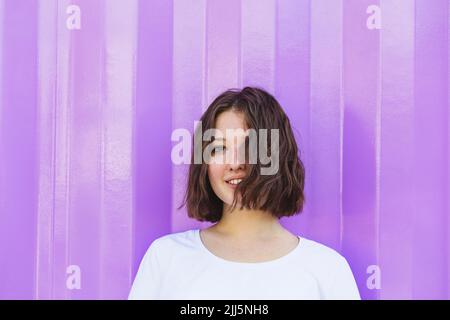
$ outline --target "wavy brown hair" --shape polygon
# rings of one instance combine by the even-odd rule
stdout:
[[[289,120],[277,100],[270,94],[262,89],[253,87],[246,87],[241,90],[237,89],[230,89],[219,95],[209,106],[200,119],[201,128],[197,126],[196,131],[200,129],[204,132],[215,127],[216,119],[221,113],[231,110],[240,112],[244,115],[247,126],[259,132],[259,129],[279,129],[279,171],[272,175],[260,175],[261,164],[258,159],[256,164],[248,165],[247,175],[235,190],[233,209],[236,205],[237,194],[241,194],[241,208],[256,209],[266,211],[279,218],[286,216],[291,216],[301,212],[305,203],[304,189],[305,172]],[[193,150],[184,200],[180,207],[186,205],[189,217],[202,221],[217,222],[222,218],[223,202],[217,196],[211,186],[208,175],[208,165],[203,162],[199,164],[194,164],[194,150]],[[202,151],[208,143],[202,142]],[[269,153],[270,151],[270,138],[269,140]]]

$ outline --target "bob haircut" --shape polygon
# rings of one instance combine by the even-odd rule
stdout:
[[[244,116],[248,128],[254,128],[258,133],[260,129],[278,129],[279,135],[279,168],[276,174],[270,175],[260,175],[261,164],[258,159],[256,164],[248,165],[248,170],[245,177],[235,190],[233,209],[236,205],[237,194],[241,194],[241,208],[256,209],[269,212],[276,217],[291,216],[301,212],[305,201],[304,192],[305,173],[303,164],[300,159],[298,149],[289,120],[282,108],[274,97],[262,89],[253,87],[246,87],[241,90],[237,89],[230,89],[219,95],[209,106],[200,119],[201,128],[197,126],[196,131],[200,129],[204,132],[215,127],[217,117],[222,113],[229,110],[241,112]],[[194,149],[189,170],[186,193],[182,204],[179,208],[186,205],[189,217],[201,221],[217,222],[221,219],[223,208],[223,203],[213,190],[208,177],[208,164],[203,161],[199,164],[194,164]],[[207,143],[203,142],[202,147],[202,152]]]

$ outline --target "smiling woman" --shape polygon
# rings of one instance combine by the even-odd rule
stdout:
[[[319,243],[291,233],[280,224],[280,218],[296,215],[302,211],[304,202],[304,184],[305,172],[288,118],[275,98],[262,89],[247,87],[241,90],[229,90],[216,97],[201,118],[195,133],[211,130],[239,132],[231,136],[214,135],[211,143],[203,141],[200,152],[211,146],[210,158],[200,163],[191,162],[185,199],[182,205],[186,205],[189,217],[202,221],[213,222],[212,226],[202,230],[196,229],[166,235],[155,240],[150,246],[142,261],[129,296],[130,299],[360,299],[359,293],[351,270],[345,258],[334,250]],[[258,149],[266,142],[270,161],[264,162],[259,157],[255,163],[251,163],[246,156],[255,147],[247,144],[249,128],[259,133],[263,130],[276,130],[280,138],[267,140],[267,136],[258,136]],[[277,169],[269,174],[261,174],[264,165],[273,166],[273,153],[279,153]]]
[[[234,209],[239,199],[241,209],[259,209],[279,218],[283,216],[291,216],[302,211],[304,200],[304,167],[299,157],[297,145],[288,118],[275,98],[263,90],[247,87],[242,90],[228,90],[217,97],[201,117],[199,125],[196,129],[196,135],[200,132],[206,132],[210,130],[221,133],[230,131],[235,133],[224,137],[213,135],[213,145],[217,150],[208,161],[190,166],[185,203],[187,207],[189,216],[200,221],[216,222],[220,220],[223,211],[227,211],[230,204]],[[250,143],[256,139],[247,141],[249,129],[257,134],[258,146]],[[254,148],[258,147],[256,163],[249,161]],[[229,180],[242,179],[231,192]],[[269,155],[268,161],[260,156],[267,153],[260,149],[266,147]],[[208,147],[208,142],[204,141],[202,147],[202,151]],[[263,174],[266,167],[277,168]],[[216,161],[218,157],[232,160],[230,161]],[[263,133],[271,131],[271,140]],[[277,135],[277,139],[272,139],[273,132]]]

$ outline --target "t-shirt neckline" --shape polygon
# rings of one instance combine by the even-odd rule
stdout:
[[[201,238],[200,233],[200,229],[196,229],[192,231],[194,231],[194,235],[198,245],[202,251],[208,255],[209,257],[226,264],[234,265],[239,266],[251,266],[255,267],[260,266],[266,266],[273,265],[284,262],[289,260],[301,250],[305,245],[306,239],[297,235],[297,237],[299,240],[297,246],[286,254],[278,258],[266,261],[258,262],[243,262],[228,260],[220,257],[211,252],[204,244]]]

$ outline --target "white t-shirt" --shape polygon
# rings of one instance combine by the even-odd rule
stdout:
[[[285,255],[274,260],[253,263],[249,262],[235,262],[218,257],[205,247],[200,237],[199,229],[185,231],[166,235],[153,241],[142,260],[129,295],[128,299],[213,300],[224,299],[258,300],[293,299],[360,299],[359,292],[352,272],[345,258],[333,249],[317,242],[301,237],[298,246]]]

